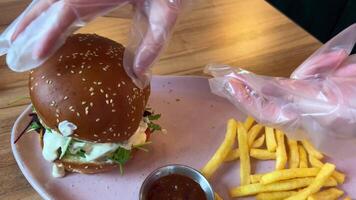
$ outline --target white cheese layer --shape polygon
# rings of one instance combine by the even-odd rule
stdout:
[[[53,130],[50,131],[46,130],[43,140],[44,146],[42,152],[45,159],[52,162],[58,158],[61,158],[69,147],[69,150],[73,155],[81,149],[85,150],[85,158],[79,158],[84,162],[91,162],[105,157],[109,154],[114,152],[119,146],[128,150],[131,150],[133,146],[142,144],[146,142],[146,136],[145,132],[148,126],[145,122],[141,121],[140,125],[136,131],[126,142],[122,143],[95,143],[86,141],[82,141],[71,140],[71,137],[66,137]],[[61,149],[61,155],[58,155],[58,150]],[[72,141],[70,145],[68,144]]]

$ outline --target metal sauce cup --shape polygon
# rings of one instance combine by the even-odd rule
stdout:
[[[171,174],[176,174],[183,175],[190,178],[199,184],[206,196],[207,200],[215,200],[214,192],[211,185],[210,184],[204,176],[198,171],[190,167],[184,165],[172,164],[174,165],[169,165],[159,168],[154,171],[146,178],[141,187],[139,194],[139,199],[142,200],[146,200],[146,196],[148,192],[148,191],[154,182],[160,178]]]

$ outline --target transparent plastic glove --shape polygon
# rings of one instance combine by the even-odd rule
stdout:
[[[261,123],[282,129],[291,137],[298,139],[310,139],[322,150],[330,155],[346,156],[349,152],[349,147],[356,147],[356,55],[349,55],[356,41],[356,23],[335,37],[318,50],[293,72],[291,78],[280,78],[261,76],[252,73],[241,69],[232,68],[228,66],[211,65],[207,66],[206,71],[212,74],[215,78],[210,79],[209,81],[212,92],[228,99],[242,111],[247,115],[251,115]]]
[[[182,8],[183,0],[103,0],[99,1],[95,0],[34,0],[22,14],[4,31],[0,37],[0,55],[7,54],[6,61],[9,67],[15,71],[22,72],[39,66],[61,46],[69,35],[96,17],[107,13],[111,10],[129,3],[134,6],[135,12],[133,23],[130,35],[130,41],[124,55],[124,65],[127,72],[132,77],[136,84],[142,87],[148,84],[150,79],[149,69],[161,52],[171,33],[174,25]]]

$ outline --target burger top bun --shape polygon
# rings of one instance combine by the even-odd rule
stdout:
[[[71,136],[72,137],[83,140],[102,143],[111,143],[122,142],[128,139],[134,134],[140,123],[150,92],[149,86],[142,90],[135,85],[131,79],[126,73],[123,67],[123,58],[124,48],[121,44],[106,38],[92,34],[76,34],[69,37],[64,45],[51,57],[39,67],[31,71],[29,83],[31,101],[38,115],[45,125],[52,129],[58,130],[58,124],[65,120],[72,123],[78,127]]]

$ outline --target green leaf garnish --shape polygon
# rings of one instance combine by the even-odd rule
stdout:
[[[154,120],[158,120],[161,116],[161,114],[151,114],[153,115],[149,115],[148,118],[150,121]]]
[[[75,155],[79,156],[80,157],[85,158],[86,157],[85,154],[86,152],[82,149],[80,149]]]
[[[157,124],[151,122],[149,123],[148,124],[148,128],[149,128],[151,132],[158,131],[162,130],[161,126]]]
[[[123,166],[129,159],[130,161],[131,155],[131,151],[123,148],[121,147],[120,147],[108,158],[119,165],[121,175],[123,172]]]

